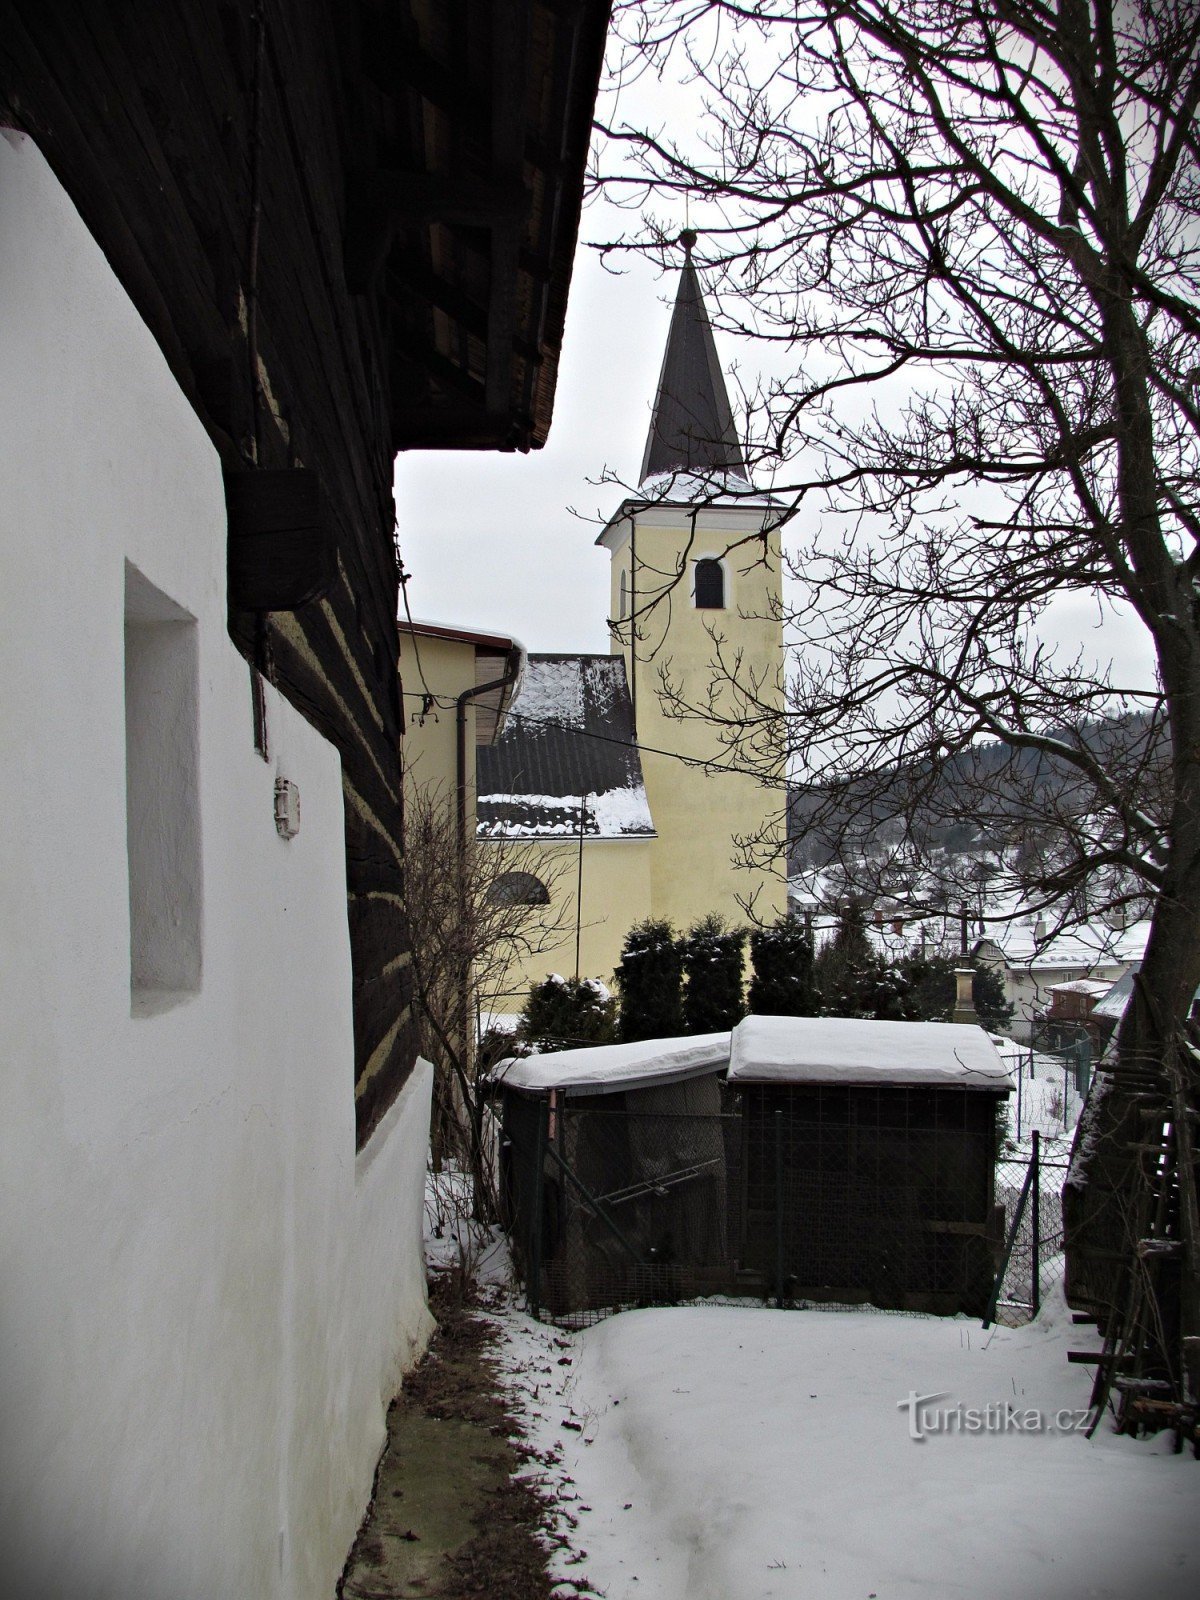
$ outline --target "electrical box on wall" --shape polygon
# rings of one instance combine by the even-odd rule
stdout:
[[[276,781],[274,807],[277,832],[285,839],[291,839],[300,831],[300,808],[299,791],[297,785],[284,777],[278,777]]]

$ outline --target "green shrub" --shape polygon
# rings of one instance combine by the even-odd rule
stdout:
[[[650,919],[633,927],[627,936],[615,976],[619,994],[619,1033],[622,1040],[631,1041],[640,1039],[678,1036],[683,1032],[682,995],[682,949],[669,922]]]
[[[683,967],[685,982],[683,1001],[684,1030],[691,1035],[731,1029],[745,1015],[746,1007],[743,998],[743,971],[746,934],[744,930],[731,930],[718,915],[712,914],[698,922],[689,930],[683,943]]]
[[[540,983],[532,986],[518,1025],[519,1037],[546,1050],[573,1049],[588,1045],[612,1042],[616,1035],[615,1002],[606,987],[596,978],[568,979],[552,973]]]
[[[981,1025],[991,1031],[1004,1031],[1012,1021],[1013,1008],[1006,1000],[1002,981],[993,968],[966,957],[952,958],[939,955],[906,957],[899,966],[909,995],[909,1015],[920,1020],[951,1021],[955,1007],[956,991],[955,969],[970,966],[974,974],[972,984],[973,1002]]]
[[[814,976],[814,943],[811,931],[797,916],[789,914],[770,927],[752,930],[749,940],[752,970],[749,992],[749,1009],[753,1014],[806,1016],[816,1014],[818,1002]]]

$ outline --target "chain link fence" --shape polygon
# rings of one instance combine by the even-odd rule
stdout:
[[[936,1090],[838,1090],[742,1095],[719,1114],[655,1114],[578,1101],[512,1096],[505,1102],[501,1148],[503,1206],[515,1261],[534,1314],[579,1327],[624,1307],[713,1299],[781,1306],[874,1307],[895,1312],[963,1313],[1013,1324],[1031,1316],[1062,1271],[1061,1187],[1066,1175],[1065,1156],[1038,1135],[995,1159],[1007,1133],[993,1097]]]
[[[1065,1272],[1061,1196],[1068,1170],[1068,1161],[1059,1141],[1049,1140],[1050,1156],[1045,1153],[1043,1136],[1035,1129],[1023,1149],[997,1162],[995,1188],[997,1207],[1003,1209],[1005,1243],[996,1270],[992,1295],[986,1318],[1013,1327],[1034,1318],[1047,1296],[1061,1285]]]

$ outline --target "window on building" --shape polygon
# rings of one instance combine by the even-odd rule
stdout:
[[[549,903],[549,895],[545,884],[533,874],[520,871],[503,873],[488,889],[487,898],[493,903],[505,905],[544,905]]]
[[[198,771],[198,657],[196,620],[126,562],[124,641],[127,842],[130,922],[131,1011],[137,1016],[164,1009],[199,989],[201,974],[202,882]]]
[[[620,574],[619,585],[619,620],[625,620],[628,610],[628,575],[623,569]]]
[[[725,574],[721,562],[710,557],[696,561],[694,569],[694,603],[697,608],[720,609],[725,607]]]

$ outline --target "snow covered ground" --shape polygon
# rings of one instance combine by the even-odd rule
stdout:
[[[784,1310],[711,1304],[624,1312],[576,1334],[534,1321],[517,1308],[502,1237],[468,1226],[468,1191],[461,1174],[430,1178],[426,1244],[432,1266],[459,1261],[458,1237],[474,1236],[467,1248],[501,1331],[502,1365],[548,1498],[557,1506],[556,1593],[622,1600],[1060,1600],[1190,1600],[1200,1592],[1200,1461],[1172,1454],[1169,1434],[1144,1442],[1116,1436],[1105,1419],[1090,1441],[1075,1429],[1089,1401],[1091,1371],[1066,1362],[1066,1350],[1096,1348],[1095,1329],[1073,1326],[1057,1292],[1034,1324],[983,1331],[977,1321],[880,1313]]]
[[[1051,1425],[1074,1422],[1089,1398],[1090,1374],[1065,1362],[1068,1343],[1087,1349],[1096,1332],[1072,1326],[1060,1301],[1030,1327],[984,1331],[974,1321],[860,1313],[784,1311],[711,1305],[625,1312],[572,1336],[501,1307],[506,1367],[550,1494],[560,1503],[563,1545],[554,1558],[562,1595],[598,1593],[612,1600],[900,1600],[914,1596],[981,1600],[1189,1600],[1200,1591],[1200,1461],[1171,1455],[1169,1436],[1142,1442],[1116,1437],[1104,1422],[1091,1440]],[[939,1396],[918,1410],[947,1417],[948,1430],[912,1438],[912,1393]],[[970,1431],[963,1407],[980,1412],[979,1431]],[[1031,1410],[1043,1420],[1043,1431],[1028,1431]],[[1005,1403],[1027,1424],[1015,1432]]]

